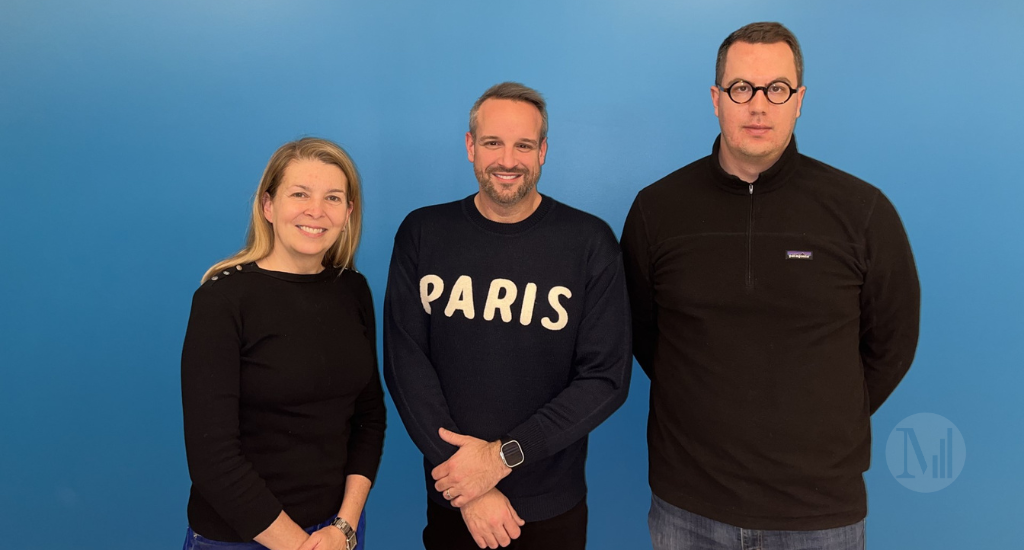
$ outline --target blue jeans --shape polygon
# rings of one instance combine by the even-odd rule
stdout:
[[[196,533],[189,526],[182,550],[267,550],[266,547],[254,541],[250,542],[227,542],[208,539]],[[356,528],[357,542],[356,550],[365,550],[365,511],[360,517]],[[305,529],[306,532],[311,534],[316,531],[330,525],[335,517],[331,517],[323,522]]]
[[[674,506],[653,495],[648,520],[654,550],[865,550],[865,532],[863,520],[853,525],[831,529],[808,531],[783,531],[743,529],[709,519]]]

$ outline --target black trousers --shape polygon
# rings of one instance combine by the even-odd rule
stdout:
[[[585,499],[568,511],[551,519],[526,523],[521,529],[521,535],[506,548],[513,550],[585,550],[588,511]],[[478,546],[470,534],[459,510],[450,510],[428,499],[427,514],[427,525],[423,532],[423,542],[426,550],[480,550]]]

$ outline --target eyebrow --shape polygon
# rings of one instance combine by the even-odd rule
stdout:
[[[301,184],[292,184],[291,187],[297,187],[302,189],[306,191],[312,191],[308,186]],[[343,194],[347,192],[342,189],[336,189],[331,189],[326,192],[331,193],[341,193]]]
[[[782,76],[773,79],[768,82],[768,84],[776,82],[783,82],[792,87],[793,85],[791,81],[786,77]],[[722,86],[726,88],[736,83],[741,81],[753,85],[753,84],[749,79],[741,78],[735,78],[731,81],[730,81],[728,86]]]
[[[478,141],[487,141],[491,140],[504,141],[498,136],[489,135],[485,136],[481,136]],[[535,146],[539,143],[537,140],[526,138],[517,140],[517,143],[527,143]]]

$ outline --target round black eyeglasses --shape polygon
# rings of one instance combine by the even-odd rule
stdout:
[[[776,81],[764,86],[756,86],[744,81],[738,81],[726,88],[719,85],[718,88],[726,93],[732,101],[738,104],[744,104],[750,102],[758,91],[762,91],[769,102],[773,104],[780,105],[787,102],[797,90],[790,87],[787,83],[780,81]]]

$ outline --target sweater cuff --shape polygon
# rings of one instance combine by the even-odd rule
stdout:
[[[379,459],[371,458],[366,458],[362,459],[356,458],[350,458],[344,469],[345,476],[356,474],[366,477],[374,484],[379,465]]]
[[[245,541],[251,541],[271,525],[283,510],[282,504],[268,492],[246,509],[250,512],[243,517],[233,518],[235,527],[240,537]]]
[[[531,419],[510,431],[508,436],[518,442],[522,450],[524,457],[524,461],[522,465],[527,465],[549,456],[546,442],[539,421]]]

